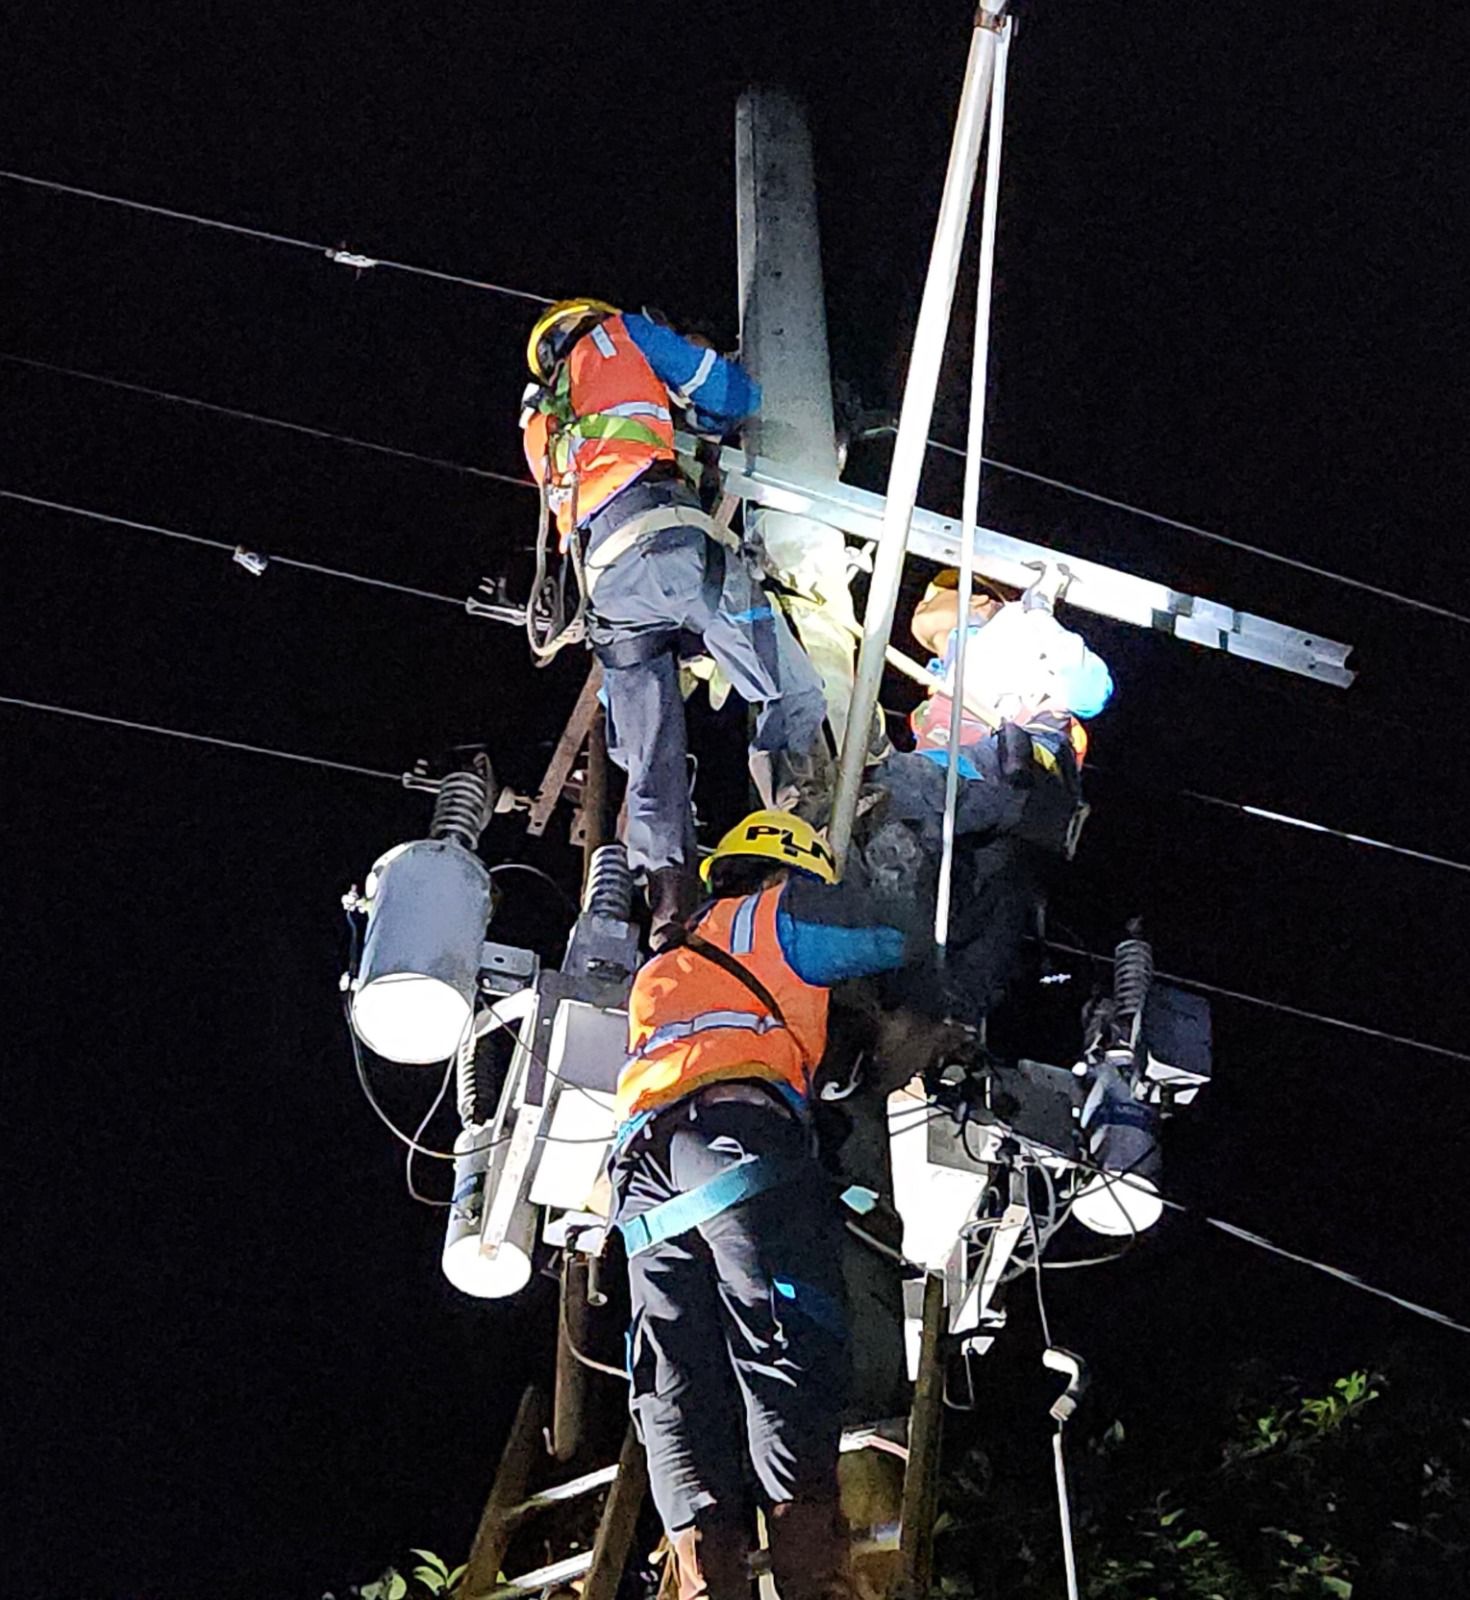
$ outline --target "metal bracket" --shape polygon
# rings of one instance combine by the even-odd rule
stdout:
[[[525,626],[528,609],[509,601],[505,577],[487,577],[481,580],[480,589],[488,598],[482,601],[471,596],[464,601],[464,608],[469,615],[516,626]]]

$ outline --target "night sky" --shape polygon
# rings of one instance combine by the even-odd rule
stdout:
[[[461,1300],[438,1272],[441,1218],[407,1199],[398,1150],[360,1101],[338,1006],[345,933],[337,898],[386,847],[423,831],[428,803],[389,782],[3,708],[4,1126],[7,1501],[2,1588],[19,1600],[179,1600],[188,1594],[316,1600],[417,1544],[462,1553],[493,1471],[500,1434],[549,1325],[533,1306]],[[989,454],[1455,610],[1470,611],[1463,494],[1463,42],[1369,9],[1050,4],[1037,5],[1012,53],[988,436]],[[20,24],[0,112],[0,164],[17,171],[554,296],[588,292],[735,340],[733,108],[745,82],[785,82],[807,98],[816,142],[834,369],[871,410],[896,410],[967,42],[968,7],[597,7],[156,4],[113,13],[55,0]],[[1353,643],[1361,680],[1346,694],[1084,617],[1120,688],[1095,733],[1094,815],[1057,920],[1096,949],[1141,910],[1165,969],[1464,1049],[1466,875],[1247,819],[1178,796],[1191,788],[1468,860],[1458,766],[1470,725],[1461,684],[1469,628],[996,472],[985,489],[989,523]],[[395,771],[462,741],[487,740],[505,782],[533,788],[581,679],[581,660],[533,673],[517,634],[413,598],[276,567],[253,579],[220,552],[0,501],[0,692]],[[527,304],[0,182],[3,350],[516,474]],[[490,571],[524,582],[536,504],[527,491],[3,364],[3,487],[460,596]],[[1172,1194],[1464,1317],[1466,1065],[1221,1001],[1216,1011],[1218,1085],[1165,1151]],[[1445,1367],[1465,1353],[1458,1336],[1180,1221],[1109,1272],[1063,1274],[1052,1295],[1057,1336],[1092,1359],[1097,1411],[1187,1426],[1192,1395],[1250,1357],[1316,1379],[1398,1348]],[[1037,1332],[1025,1310],[982,1378],[1020,1464],[1045,1467],[1047,1420],[1028,1390]],[[695,719],[713,769],[700,797],[708,829],[728,821],[741,795],[712,752],[739,746],[736,713]],[[556,948],[546,892],[510,883],[496,936]],[[485,838],[487,857],[534,859],[575,884],[563,815],[530,853],[504,819]],[[935,434],[962,440],[969,312],[962,304]],[[383,1068],[384,1098],[411,1125],[433,1095],[429,1076]],[[959,464],[935,458],[924,502],[958,511]],[[848,477],[881,489],[888,446],[854,445]]]

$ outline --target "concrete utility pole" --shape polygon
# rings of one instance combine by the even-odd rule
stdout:
[[[762,410],[744,434],[747,451],[823,480],[836,480],[838,471],[812,148],[803,110],[790,95],[771,89],[749,89],[739,98],[736,117],[739,298],[742,360],[764,388]],[[845,540],[839,530],[807,517],[764,507],[758,514],[759,532],[780,577],[804,595],[820,596],[823,606],[795,603],[794,617],[802,642],[823,679],[830,721],[839,740],[843,737],[854,680],[852,621]]]

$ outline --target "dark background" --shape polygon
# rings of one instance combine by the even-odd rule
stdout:
[[[385,782],[3,708],[4,1035],[7,1593],[41,1597],[311,1596],[368,1576],[410,1544],[463,1551],[521,1381],[550,1329],[526,1306],[458,1299],[438,1273],[440,1218],[406,1199],[397,1150],[359,1100],[338,1008],[342,893],[385,847],[423,830],[427,804]],[[988,453],[1462,611],[1470,608],[1463,497],[1463,38],[1337,6],[1251,14],[1154,0],[1107,8],[1051,2],[1025,25],[1012,55]],[[529,290],[651,304],[735,340],[732,109],[745,82],[787,82],[808,99],[817,151],[834,370],[874,409],[896,409],[966,48],[969,7],[644,7],[162,4],[113,14],[59,0],[23,17],[0,111],[0,166]],[[1463,1049],[1465,875],[1198,806],[1172,792],[1186,786],[1463,858],[1464,627],[998,473],[984,506],[992,524],[1353,642],[1361,680],[1345,694],[1085,617],[1120,686],[1095,735],[1094,819],[1058,916],[1095,948],[1143,910],[1166,968]],[[423,601],[275,567],[257,581],[218,552],[0,502],[0,692],[398,771],[454,742],[488,739],[507,782],[532,787],[576,691],[580,662],[532,673],[517,636]],[[359,275],[303,252],[2,183],[3,349],[513,473],[527,303],[383,270]],[[528,492],[4,365],[4,487],[460,595],[488,570],[523,576],[535,505]],[[1464,1316],[1466,1065],[1221,1001],[1217,1085],[1169,1148],[1174,1194]],[[1316,1380],[1383,1355],[1450,1367],[1461,1337],[1181,1221],[1108,1273],[1054,1275],[1054,1327],[1095,1364],[1097,1418],[1125,1413],[1160,1450],[1248,1357]],[[985,1370],[985,1426],[1045,1489],[1047,1432],[1034,1326],[1025,1309]],[[726,822],[743,797],[715,747],[738,748],[738,723],[700,720],[707,822]],[[556,944],[546,893],[511,882],[498,936]],[[935,433],[963,438],[966,288]],[[384,1069],[386,1099],[410,1123],[433,1093],[427,1077]],[[957,510],[959,465],[936,457],[924,501]],[[855,446],[848,477],[881,488],[887,445]],[[561,817],[535,859],[575,882]],[[513,824],[496,823],[486,855],[525,856]]]

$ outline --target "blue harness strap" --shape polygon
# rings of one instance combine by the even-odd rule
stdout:
[[[723,1212],[751,1198],[796,1178],[805,1167],[764,1157],[758,1157],[740,1162],[693,1188],[618,1224],[630,1259],[657,1244],[701,1226]]]

